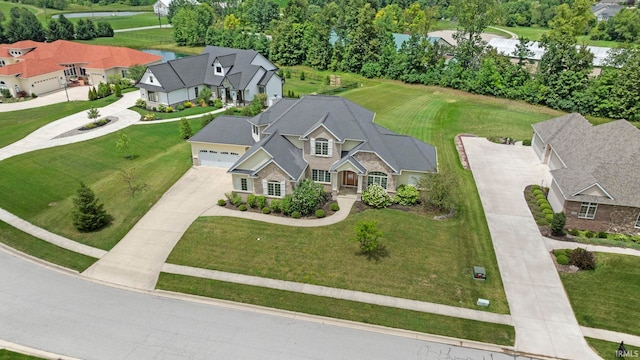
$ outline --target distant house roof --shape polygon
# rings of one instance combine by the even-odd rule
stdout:
[[[609,18],[613,17],[625,7],[617,3],[610,1],[606,2],[602,1],[595,4],[590,8],[594,16],[600,21],[608,20]]]
[[[216,118],[188,140],[191,142],[201,142],[223,144],[229,144],[250,146],[256,143],[251,135],[252,126],[247,117],[221,115]]]
[[[360,152],[374,152],[398,175],[402,170],[424,172],[437,171],[437,155],[434,147],[411,137],[397,134],[373,122],[375,113],[341,97],[313,95],[294,100],[290,99],[281,99],[266,111],[250,120],[254,125],[267,125],[263,132],[266,137],[252,146],[230,170],[232,172],[247,158],[262,148],[272,155],[274,161],[283,168],[292,167],[290,174],[294,180],[297,171],[303,171],[306,165],[301,153],[295,162],[292,157],[297,152],[287,144],[286,136],[293,136],[306,140],[315,129],[322,127],[332,134],[339,143],[349,139],[362,142],[342,157],[331,169],[335,170],[336,166],[345,161],[350,161],[362,172],[365,168],[352,157]]]
[[[533,125],[535,131],[543,141],[551,146],[567,167],[550,171],[566,199],[576,201],[588,201],[618,205],[640,207],[640,169],[637,165],[640,152],[640,130],[624,119],[595,126],[591,125],[582,115],[574,113]],[[596,185],[612,197],[610,198],[582,194],[582,191]]]
[[[207,46],[200,55],[192,56],[171,60],[166,63],[151,66],[147,69],[157,78],[162,87],[140,83],[136,86],[151,90],[161,90],[167,92],[202,84],[214,86],[220,86],[226,78],[234,90],[244,90],[249,84],[259,70],[266,72],[260,79],[268,81],[276,71],[271,72],[260,65],[256,65],[252,61],[260,54],[253,50],[245,50],[213,46]],[[215,75],[211,67],[217,60],[224,69],[225,76]]]
[[[146,65],[160,61],[162,57],[123,47],[119,47],[83,44],[64,40],[58,40],[51,43],[42,43],[28,40],[10,44],[0,44],[0,57],[8,57],[10,50],[31,50],[18,57],[19,62],[0,67],[0,75],[14,75],[27,78],[45,74],[55,71],[66,69],[65,65],[80,64],[85,68],[98,69],[108,69],[118,67],[127,68],[136,64]]]
[[[401,49],[402,44],[410,39],[411,35],[409,34],[396,33],[392,33],[396,49],[397,50]],[[451,46],[451,44],[441,37],[435,37],[429,36],[426,38],[431,44],[439,43],[447,46]],[[332,31],[328,42],[332,45],[335,45],[339,38],[337,34]]]
[[[516,47],[519,43],[519,40],[515,39],[492,38],[489,42],[488,45],[496,49],[500,54],[514,58],[515,58]],[[592,46],[587,46],[587,49],[594,55],[593,64],[594,66],[599,67],[604,66],[609,55],[611,48]],[[546,50],[537,42],[529,42],[528,48],[533,52],[532,56],[528,57],[529,60],[533,60],[540,61]]]

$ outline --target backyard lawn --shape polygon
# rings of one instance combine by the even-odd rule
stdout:
[[[113,15],[109,16],[99,16],[82,18],[83,19],[88,19],[95,23],[105,21],[109,23],[114,30],[150,26],[156,26],[160,24],[158,17],[151,12],[129,16],[119,16],[117,12],[113,12]],[[163,26],[168,24],[166,17],[160,17],[160,21]],[[70,21],[75,25],[81,18],[69,18]],[[132,11],[141,11],[136,9]],[[93,11],[97,12],[100,10],[95,10]]]
[[[606,329],[640,336],[640,326],[638,325],[640,301],[640,257],[602,253],[596,253],[596,269],[592,271],[583,271],[573,274],[561,273],[560,275],[578,322],[583,326]]]
[[[123,131],[130,139],[132,160],[126,160],[123,153],[117,153],[115,145],[117,134],[112,134],[93,140],[33,152],[14,157],[0,162],[0,207],[45,229],[88,245],[107,250],[113,247],[162,195],[165,191],[177,181],[191,165],[189,146],[184,140],[179,139],[179,123],[167,123],[129,127]],[[72,199],[80,181],[85,182],[105,205],[105,209],[115,218],[111,226],[94,233],[78,233],[72,225],[71,214],[73,208]],[[140,182],[149,184],[149,190],[138,195],[134,198],[130,197],[127,185],[121,180],[121,170],[132,170]],[[200,124],[200,119],[190,121],[193,130],[198,131]]]
[[[155,29],[142,30],[136,31],[115,33],[113,38],[98,38],[91,40],[77,41],[83,43],[97,45],[119,46],[128,47],[134,49],[159,49],[170,50],[179,53],[193,55],[201,53],[204,47],[196,47],[178,46],[175,42],[173,36],[173,30],[170,28],[157,28]]]

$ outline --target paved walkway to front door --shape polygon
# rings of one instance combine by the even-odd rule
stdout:
[[[540,163],[531,147],[515,146],[494,144],[483,138],[464,137],[463,142],[483,206],[496,254],[516,333],[516,349],[522,352],[540,354],[559,358],[589,360],[599,358],[588,346],[575,317],[562,283],[524,198],[523,191],[526,186],[532,184],[549,184],[551,178],[546,166]]]

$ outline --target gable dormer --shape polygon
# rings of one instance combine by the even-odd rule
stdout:
[[[613,200],[613,197],[603,188],[597,183],[596,183],[572,195],[574,196],[583,195],[590,196],[601,197]]]
[[[214,76],[225,76],[225,73],[223,65],[222,65],[218,59],[215,59],[213,63],[212,64],[213,72]]]

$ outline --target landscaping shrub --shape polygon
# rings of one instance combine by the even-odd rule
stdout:
[[[539,190],[541,190],[541,187],[538,185],[532,185],[531,188],[532,191]]]
[[[602,239],[606,239],[607,237],[607,233],[603,231],[601,231],[597,233],[597,237]]]
[[[567,256],[567,255],[562,254],[556,257],[556,261],[561,265],[569,265],[569,259]]]
[[[367,257],[368,260],[374,260],[378,261],[383,257],[388,257],[389,254],[384,245],[380,242],[380,238],[384,235],[381,231],[377,229],[377,222],[373,220],[371,221],[363,221],[357,222],[354,229],[355,233],[353,240],[359,243],[360,250],[360,254]]]
[[[269,214],[271,213],[271,209],[270,208],[265,206],[265,207],[262,208],[263,215],[264,214]]]
[[[159,112],[166,112],[167,108],[164,104],[159,104],[157,110]]]
[[[551,214],[549,215],[553,215],[553,210],[549,209],[545,209],[541,211],[545,216]]]
[[[570,229],[569,228],[568,233],[574,236],[578,236],[579,234],[579,230],[575,229]]]
[[[184,108],[190,108],[194,106],[194,104],[190,101],[188,101],[183,104]]]
[[[241,211],[247,211],[247,206],[243,204],[241,205],[237,208]]]
[[[247,205],[252,208],[255,208],[257,203],[256,195],[252,194],[249,194],[246,201]]]
[[[235,113],[235,109],[236,111],[235,107],[231,107],[224,110],[224,112],[225,115],[234,115]]]
[[[303,81],[305,80],[305,73],[303,70],[300,75],[300,80]]]
[[[213,107],[216,109],[219,109],[223,107],[223,104],[220,98],[216,98],[214,101]]]
[[[595,269],[595,257],[593,253],[588,251],[583,248],[576,248],[569,256],[569,263],[577,267],[582,270],[591,270]]]
[[[379,185],[375,184],[370,184],[367,188],[362,194],[362,201],[366,204],[374,207],[375,208],[385,208],[392,204],[391,198],[384,188]]]
[[[553,220],[553,213],[549,214],[545,214],[544,216],[545,220],[549,225]]]
[[[181,139],[186,140],[193,136],[193,131],[191,128],[189,121],[185,118],[183,117],[180,122],[179,134]]]
[[[276,213],[280,213],[281,211],[281,200],[279,199],[274,199],[270,201],[270,204],[269,204],[272,211],[272,212]]]
[[[179,104],[176,106],[176,110],[179,111],[183,111],[185,108],[185,106],[181,104]]]
[[[548,202],[546,198],[537,198],[536,204],[537,203],[540,207],[543,204],[548,204]]]
[[[593,238],[595,235],[596,234],[592,231],[588,230],[589,231],[586,231],[584,235],[585,235],[585,237],[589,238]]]
[[[218,201],[218,205],[220,206],[224,206],[226,205],[226,201],[223,199],[219,199]]]
[[[140,98],[136,100],[135,106],[141,108],[146,109],[146,101],[143,99]]]
[[[12,94],[11,94],[9,89],[5,88],[0,88],[0,95],[4,98],[8,99],[12,98]],[[89,100],[93,100],[90,97],[89,95]]]
[[[291,213],[291,217],[297,219],[301,218],[301,213],[297,211],[294,211]]]
[[[168,113],[172,113],[174,111],[172,107],[170,106],[169,105],[166,109],[167,114]]]
[[[538,198],[540,196],[544,196],[543,192],[539,188],[537,189],[536,189],[532,191],[533,195],[537,197]]]
[[[256,196],[256,204],[259,209],[262,209],[266,207],[267,203],[267,198],[263,195],[259,195],[261,196]]]
[[[566,221],[566,217],[563,211],[558,213],[554,213],[553,216],[550,226],[551,231],[553,236],[554,235],[556,236],[560,236],[564,235],[564,228]]]
[[[398,204],[406,206],[411,206],[416,204],[419,198],[419,193],[417,189],[413,186],[407,186],[401,185],[397,190],[394,201]]]
[[[339,205],[338,203],[331,203],[330,206],[330,210],[335,212],[340,210]]]
[[[565,255],[566,257],[567,253],[566,255],[566,250],[564,249],[557,249],[553,251],[554,256],[557,257],[561,255]]]
[[[156,120],[156,115],[153,113],[147,113],[142,117],[142,121],[149,121]]]
[[[316,218],[324,218],[326,215],[325,211],[323,209],[320,209],[316,210],[315,214]]]
[[[552,210],[551,209],[551,208],[550,204],[546,203],[541,204],[543,205],[539,205],[540,210],[543,211],[546,209]]]
[[[312,213],[327,200],[327,195],[322,185],[310,179],[304,179],[294,191],[291,198],[291,211],[298,212],[302,215],[308,215]]]
[[[292,211],[291,208],[291,204],[292,194],[287,194],[289,195],[285,195],[285,197],[281,199],[280,207],[283,214],[288,215],[290,215]]]
[[[234,206],[238,206],[242,204],[242,200],[241,196],[240,196],[236,194],[231,200],[231,202]]]
[[[522,141],[522,145],[525,146],[531,146],[531,139],[525,139]]]

